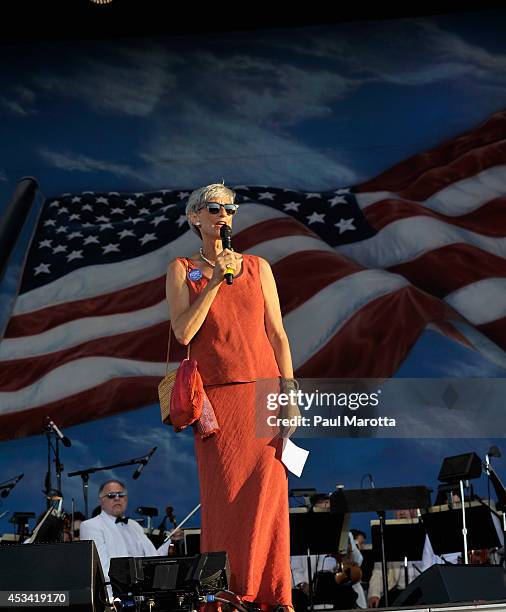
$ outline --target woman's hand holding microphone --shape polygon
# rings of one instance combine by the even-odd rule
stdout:
[[[243,259],[242,255],[238,254],[231,250],[226,249],[217,255],[215,262],[215,266],[213,270],[213,274],[210,280],[210,284],[214,287],[218,286],[224,281],[226,272],[232,270],[234,274],[240,271]]]

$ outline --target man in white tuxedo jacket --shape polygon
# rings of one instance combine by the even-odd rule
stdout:
[[[167,555],[170,541],[166,542],[158,550],[144,533],[143,529],[136,521],[125,517],[128,500],[127,490],[124,484],[116,480],[109,480],[102,484],[99,490],[99,499],[102,510],[100,514],[94,518],[82,522],[80,528],[80,540],[93,540],[97,548],[106,580],[109,580],[108,573],[111,558],[120,557],[135,557]]]

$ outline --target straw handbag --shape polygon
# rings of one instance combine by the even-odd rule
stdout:
[[[160,382],[158,386],[158,392],[161,411],[161,419],[164,425],[171,425],[170,414],[170,409],[172,393],[174,388],[177,372],[179,368],[176,368],[168,372],[169,357],[171,340],[171,324],[169,324],[169,335],[167,352],[165,376]],[[186,359],[190,359],[190,345],[188,343]]]

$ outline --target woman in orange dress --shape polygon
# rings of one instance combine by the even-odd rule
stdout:
[[[177,258],[168,265],[166,288],[174,336],[183,345],[191,344],[191,357],[196,359],[206,392],[214,409],[220,429],[218,433],[204,440],[195,435],[195,447],[199,473],[202,523],[201,552],[227,551],[231,574],[230,589],[247,601],[267,610],[275,606],[291,606],[291,587],[287,474],[281,461],[282,437],[258,438],[255,431],[255,380],[281,378],[281,388],[286,392],[295,385],[289,344],[283,325],[275,281],[269,264],[261,258],[222,248],[220,229],[223,224],[231,226],[237,208],[234,191],[221,184],[213,184],[195,191],[190,195],[186,211],[190,227],[203,239],[200,251],[189,258]],[[223,279],[228,267],[234,269],[234,282],[229,286]]]

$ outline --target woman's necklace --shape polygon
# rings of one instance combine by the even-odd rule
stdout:
[[[214,268],[216,264],[212,262],[208,259],[204,255],[202,247],[201,247],[199,252],[201,257],[207,264],[213,268]]]

